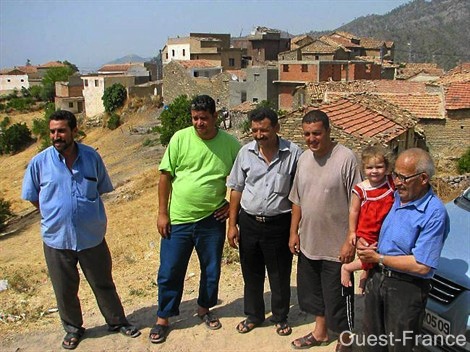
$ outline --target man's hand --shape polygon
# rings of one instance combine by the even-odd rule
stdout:
[[[167,213],[159,213],[158,216],[157,223],[157,227],[158,231],[163,238],[167,238],[169,236],[170,232],[170,225],[171,225],[169,217]]]
[[[343,244],[340,250],[340,253],[339,258],[342,264],[343,263],[349,263],[354,260],[355,250],[355,248],[351,243],[348,236]]]
[[[227,234],[227,238],[230,246],[235,249],[238,249],[239,237],[239,231],[237,226],[229,226]]]
[[[368,244],[363,238],[359,238],[357,242],[357,250],[358,256],[361,260],[361,261],[369,263],[377,263],[380,255],[377,252],[377,242],[371,243],[373,244]]]
[[[292,233],[290,234],[289,243],[289,248],[292,254],[297,255],[300,253],[300,238],[298,234],[299,233]]]
[[[225,202],[224,205],[219,208],[214,212],[214,216],[218,221],[222,222],[228,219],[229,215],[229,203]]]

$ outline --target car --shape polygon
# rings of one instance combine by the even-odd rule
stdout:
[[[432,351],[470,351],[470,188],[467,188],[460,196],[445,205],[450,219],[450,231],[444,245],[436,272],[431,282],[431,287],[425,312],[421,344],[426,349]]]

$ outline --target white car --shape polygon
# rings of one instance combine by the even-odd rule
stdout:
[[[432,287],[428,299],[424,321],[421,344],[425,349],[433,351],[470,351],[470,187],[460,196],[445,205],[450,219],[450,231],[443,248],[439,264],[431,283]]]

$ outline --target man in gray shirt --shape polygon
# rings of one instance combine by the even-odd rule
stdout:
[[[288,246],[291,215],[291,204],[288,197],[295,173],[298,159],[303,151],[297,145],[278,136],[280,127],[277,114],[273,110],[266,108],[259,108],[250,113],[251,129],[254,140],[246,145],[240,150],[226,185],[231,188],[229,225],[227,237],[230,245],[234,248],[240,247],[240,258],[244,284],[244,312],[248,317],[236,326],[238,333],[247,333],[265,321],[264,288],[265,270],[267,269],[272,295],[271,304],[272,316],[271,320],[276,326],[276,332],[282,336],[289,335],[292,330],[287,322],[290,303],[290,279],[292,264],[292,255]]]

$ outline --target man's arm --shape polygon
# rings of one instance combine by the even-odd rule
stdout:
[[[289,246],[289,248],[292,254],[297,255],[300,253],[300,238],[298,233],[299,225],[302,215],[301,207],[295,204],[292,204],[292,211],[290,231]]]
[[[238,216],[240,209],[240,205],[242,193],[238,191],[232,189],[230,195],[229,216],[227,238],[230,246],[236,249],[238,248],[239,238],[239,230],[237,226],[237,222]]]
[[[361,201],[358,196],[354,193],[353,193],[349,210],[349,235],[348,235],[350,243],[355,246],[356,242],[356,235],[357,227],[359,216],[361,204]]]
[[[166,171],[161,171],[158,188],[158,200],[159,206],[157,223],[157,227],[158,231],[163,238],[165,238],[169,235],[170,231],[170,219],[168,214],[168,210],[169,200],[172,188],[172,177],[170,173]]]

